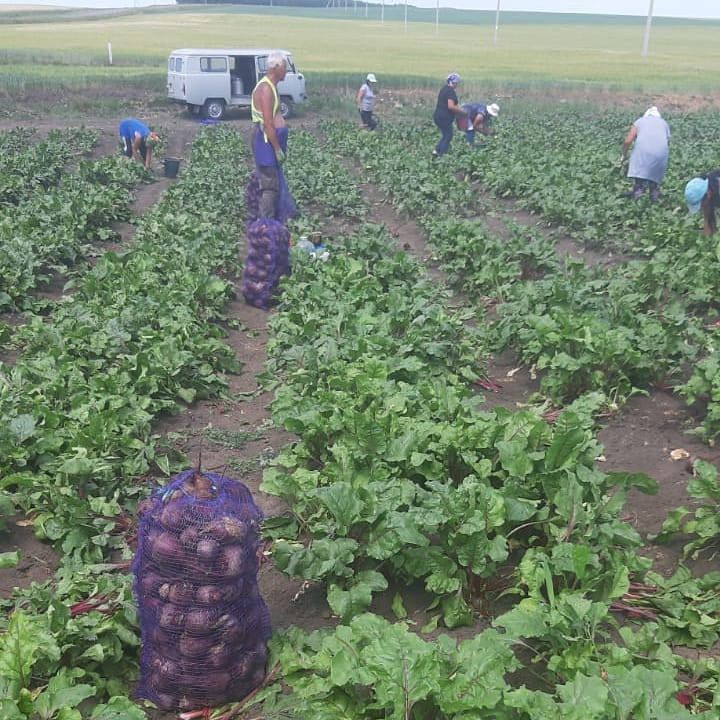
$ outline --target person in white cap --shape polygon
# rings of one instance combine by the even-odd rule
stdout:
[[[358,111],[359,111],[362,123],[364,127],[370,130],[375,130],[377,126],[377,121],[373,115],[375,103],[375,94],[374,89],[377,82],[376,76],[372,73],[368,73],[366,77],[365,81],[358,91],[356,99]]]
[[[470,145],[474,145],[475,139],[475,133],[478,132],[486,136],[494,134],[494,130],[491,126],[493,119],[498,117],[500,108],[497,104],[493,103],[487,106],[480,103],[467,103],[460,107],[467,113],[466,117],[457,117],[456,122],[458,129],[465,131],[465,138]]]
[[[685,197],[690,213],[696,213],[702,209],[704,222],[704,234],[709,236],[715,234],[717,227],[716,211],[720,206],[720,170],[716,170],[705,175],[691,179],[685,187]]]
[[[642,117],[636,120],[623,141],[620,163],[622,167],[630,147],[634,144],[629,164],[627,176],[634,180],[634,188],[629,194],[634,200],[640,198],[649,187],[651,201],[656,202],[659,198],[659,186],[666,172],[669,154],[670,129],[657,108],[652,105]]]

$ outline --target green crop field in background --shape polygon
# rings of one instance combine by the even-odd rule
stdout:
[[[343,83],[371,70],[383,78],[413,77],[412,83],[434,87],[450,70],[457,70],[473,85],[547,86],[568,84],[648,91],[712,90],[717,68],[720,64],[719,22],[660,21],[653,28],[650,57],[642,60],[639,55],[644,25],[641,18],[586,18],[505,13],[498,45],[493,46],[492,14],[441,10],[441,19],[454,19],[456,24],[442,22],[436,34],[431,11],[412,10],[407,31],[402,20],[403,6],[386,7],[385,24],[379,22],[379,7],[372,7],[366,20],[363,8],[350,9],[316,10],[245,7],[180,7],[113,14],[73,12],[71,17],[59,11],[54,22],[46,11],[39,23],[27,14],[8,13],[0,29],[0,87],[11,91],[32,85],[81,87],[97,83],[137,84],[163,92],[167,52],[182,46],[279,46],[293,50],[298,66],[308,75],[309,88]],[[107,69],[107,41],[112,42],[114,66]]]

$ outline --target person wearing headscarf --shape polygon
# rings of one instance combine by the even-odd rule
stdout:
[[[119,123],[118,132],[123,147],[122,151],[124,155],[131,159],[135,158],[144,164],[145,168],[149,170],[151,162],[153,147],[158,142],[159,138],[158,134],[150,130],[146,125],[136,118],[125,118]]]
[[[461,105],[461,109],[465,111],[467,117],[457,117],[456,122],[458,129],[464,130],[466,140],[470,145],[474,145],[475,139],[475,133],[478,132],[486,136],[494,134],[494,130],[491,125],[494,118],[498,118],[500,107],[495,103],[486,106],[480,103],[469,103]]]
[[[640,198],[649,187],[651,201],[656,202],[659,198],[659,187],[667,169],[669,150],[670,129],[657,108],[652,105],[643,116],[635,121],[626,136],[622,146],[621,163],[624,162],[630,147],[634,144],[630,159],[627,176],[635,181],[630,196],[634,199]]]
[[[377,81],[374,73],[368,73],[365,81],[358,91],[356,101],[359,113],[364,127],[370,130],[375,130],[377,126],[377,121],[373,116],[375,101],[375,85]]]
[[[441,138],[433,151],[433,158],[446,154],[450,147],[453,131],[453,121],[457,115],[464,116],[465,112],[459,105],[456,89],[461,79],[458,73],[453,72],[448,75],[445,83],[438,94],[437,102],[433,117],[435,123],[441,132]]]
[[[709,236],[715,234],[717,227],[716,211],[720,205],[720,169],[692,179],[685,186],[685,197],[690,213],[696,213],[702,209],[704,224],[704,234]]]

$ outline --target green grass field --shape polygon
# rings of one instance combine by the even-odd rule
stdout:
[[[472,86],[537,86],[574,84],[644,91],[700,91],[714,89],[714,72],[720,64],[719,22],[660,21],[653,29],[651,56],[643,60],[639,55],[643,31],[642,19],[560,17],[523,14],[521,18],[506,14],[498,45],[494,47],[489,13],[445,13],[459,24],[442,23],[437,34],[427,12],[415,10],[416,20],[403,27],[401,6],[386,8],[386,23],[379,23],[379,8],[373,7],[366,21],[363,7],[354,14],[351,8],[326,11],[271,8],[183,7],[142,11],[115,16],[91,15],[86,19],[77,14],[70,20],[60,11],[55,22],[17,22],[26,16],[8,15],[13,21],[0,25],[0,87],[11,91],[31,85],[82,87],[93,83],[150,84],[155,76],[159,93],[164,89],[166,55],[174,48],[186,46],[283,46],[293,51],[298,65],[308,75],[309,85],[336,84],[371,70],[382,78],[407,76],[434,87],[450,69],[459,71]],[[115,67],[107,69],[107,41],[112,42]]]

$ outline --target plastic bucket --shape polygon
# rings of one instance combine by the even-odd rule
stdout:
[[[176,178],[179,172],[180,160],[175,158],[166,158],[164,161],[164,171],[165,177],[170,178]]]

